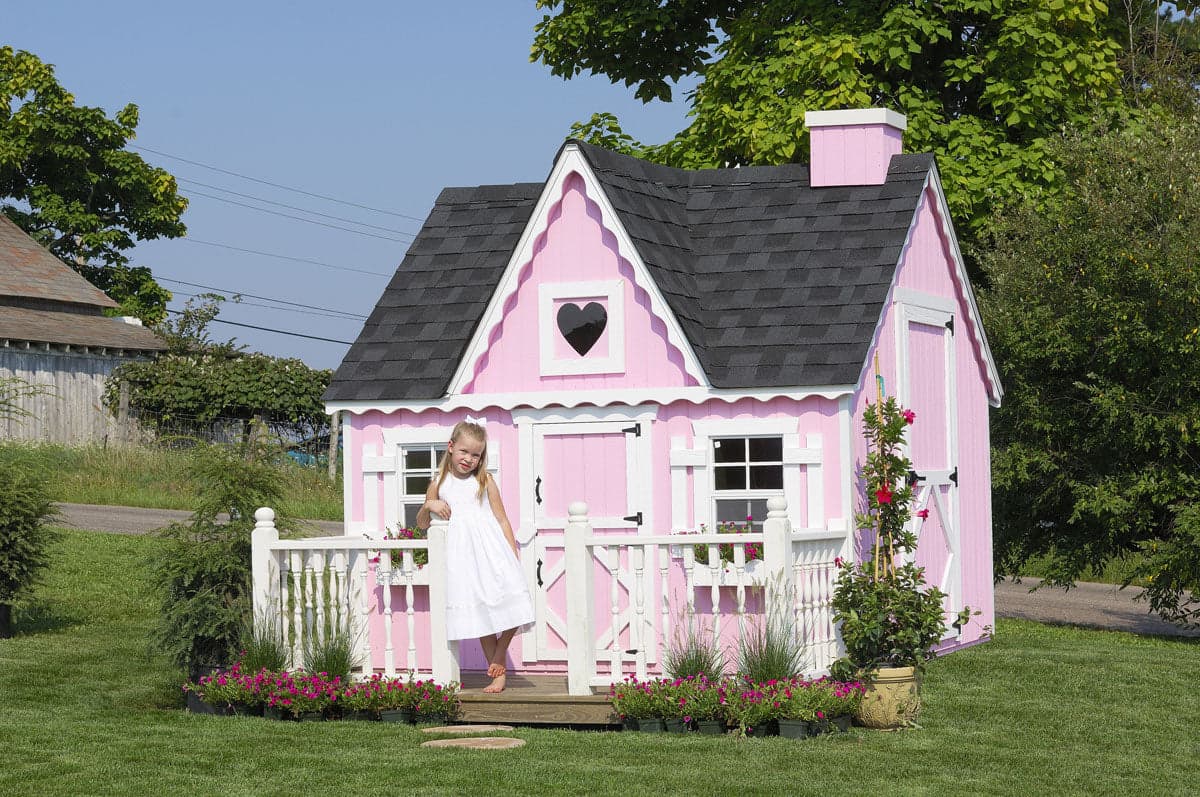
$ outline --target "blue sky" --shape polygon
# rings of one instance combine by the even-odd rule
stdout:
[[[528,59],[534,25],[543,16],[531,0],[439,0],[435,2],[229,2],[179,3],[133,0],[93,3],[63,0],[3,1],[0,41],[54,63],[59,80],[81,103],[114,111],[131,101],[141,108],[137,140],[143,157],[175,174],[191,204],[184,217],[191,239],[140,243],[133,262],[150,267],[177,296],[172,309],[203,289],[180,284],[186,282],[364,316],[369,313],[442,187],[543,180],[571,124],[603,109],[618,114],[627,132],[646,142],[662,142],[685,125],[685,103],[642,105],[627,88],[587,75],[564,82]],[[220,319],[352,342],[363,320],[293,306],[291,312],[257,306],[273,303],[247,296],[243,305],[226,304]],[[313,367],[335,368],[348,346],[216,324],[212,334],[276,356],[300,357]],[[246,180],[225,171],[389,212],[379,213]],[[366,227],[298,212],[284,204],[373,225]],[[310,219],[304,222],[241,207],[236,202]],[[331,264],[337,268],[234,250],[241,249]]]

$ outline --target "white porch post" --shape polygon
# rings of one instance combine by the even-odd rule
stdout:
[[[564,530],[565,556],[565,582],[568,586],[567,595],[567,639],[568,695],[591,695],[591,676],[595,668],[595,640],[592,603],[593,593],[593,569],[590,552],[585,540],[593,531],[587,515],[587,504],[575,501],[568,506],[568,522]]]
[[[428,534],[430,617],[433,677],[437,682],[446,683],[460,681],[459,644],[458,640],[448,641],[446,637],[446,538],[449,522],[433,514]]]
[[[786,500],[780,496],[767,499],[768,515],[763,525],[764,541],[765,591],[768,628],[783,630],[792,627],[794,598],[792,537],[791,523],[788,518]]]
[[[278,577],[273,566],[274,560],[272,545],[279,540],[278,530],[275,525],[275,513],[271,508],[263,507],[256,510],[255,515],[256,524],[251,536],[252,548],[251,554],[252,564],[252,602],[254,627],[260,632],[264,631],[263,625],[273,619],[277,625],[283,621],[278,615]],[[277,626],[273,631],[279,631]]]

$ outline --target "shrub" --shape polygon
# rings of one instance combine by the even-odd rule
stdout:
[[[339,677],[343,680],[349,680],[351,671],[362,665],[362,658],[354,640],[346,630],[334,627],[321,638],[308,637],[304,645],[304,669],[309,672],[321,674],[329,678]]]
[[[784,681],[792,678],[801,672],[803,651],[797,640],[793,628],[786,619],[767,617],[748,628],[747,632],[739,642],[737,668],[738,673],[751,682],[764,683],[771,681]]]
[[[676,624],[674,638],[664,656],[663,665],[666,674],[675,679],[684,679],[690,676],[707,676],[718,678],[723,674],[725,663],[724,653],[711,634],[703,629],[697,629],[696,624],[686,620]]]
[[[50,545],[58,536],[44,525],[45,521],[55,516],[44,478],[29,469],[13,463],[0,463],[0,638],[8,638],[12,632],[12,608],[38,583],[40,572],[49,562],[47,550]]]
[[[240,661],[242,671],[256,673],[262,670],[279,671],[287,669],[290,665],[291,651],[284,640],[278,624],[272,619],[267,619],[256,624],[247,622],[242,629]]]

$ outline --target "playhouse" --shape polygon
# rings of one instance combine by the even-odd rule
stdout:
[[[810,112],[811,164],[687,171],[660,166],[573,140],[562,145],[544,182],[445,189],[334,377],[325,398],[328,412],[343,411],[346,534],[361,538],[412,524],[453,426],[467,414],[488,419],[489,462],[516,532],[537,612],[536,628],[516,638],[510,653],[517,667],[533,672],[563,672],[569,657],[566,600],[573,586],[563,555],[569,505],[583,501],[596,536],[678,534],[733,521],[761,531],[769,499],[784,499],[789,525],[801,535],[836,541],[830,552],[853,556],[864,406],[876,396],[876,367],[888,393],[917,414],[908,439],[917,485],[918,563],[949,596],[948,613],[970,604],[982,614],[946,639],[947,649],[978,641],[993,622],[988,411],[1003,394],[957,243],[933,155],[901,153],[905,117],[885,109]],[[659,595],[654,566],[611,586],[613,614],[642,594]],[[475,645],[463,645],[460,664],[467,670],[486,666]],[[429,607],[418,594],[415,613]]]

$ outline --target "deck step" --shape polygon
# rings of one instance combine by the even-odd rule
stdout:
[[[566,676],[508,674],[505,691],[498,694],[487,694],[481,690],[492,681],[483,673],[466,672],[462,676],[463,689],[460,693],[462,704],[461,721],[469,723],[510,723],[564,725],[608,725],[616,722],[608,698],[604,695],[574,696],[567,694]]]

